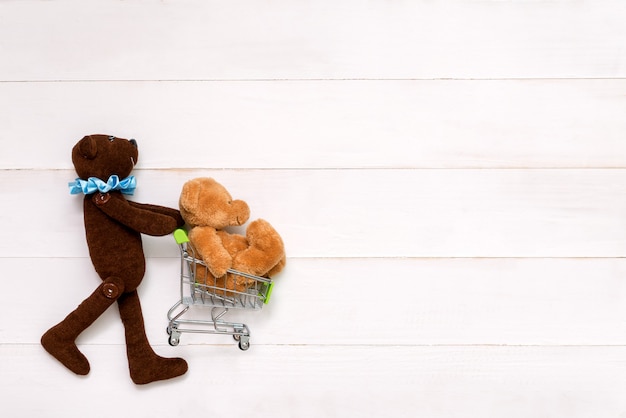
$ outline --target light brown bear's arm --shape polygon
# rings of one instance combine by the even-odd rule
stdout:
[[[257,219],[249,225],[246,232],[246,236],[249,243],[248,248],[236,254],[233,260],[233,268],[251,274],[262,276],[271,271],[272,275],[278,273],[285,264],[285,254],[284,245],[281,237],[271,225],[266,221],[262,219]]]
[[[113,192],[103,194],[97,193],[92,198],[95,205],[107,215],[124,225],[138,232],[149,235],[156,236],[166,235],[173,232],[178,226],[178,220],[174,217],[143,208],[137,205],[132,205],[119,193]]]
[[[218,230],[217,234],[221,241],[223,247],[227,250],[229,254],[233,257],[239,252],[245,250],[249,245],[247,239],[243,235],[237,234],[232,234],[223,230]]]
[[[201,258],[206,264],[210,272],[216,277],[222,277],[232,265],[232,257],[223,245],[221,240],[215,229],[210,227],[194,227],[189,234],[189,239]]]

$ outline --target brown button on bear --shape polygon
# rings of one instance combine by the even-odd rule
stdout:
[[[154,352],[147,339],[137,288],[141,282],[145,272],[145,259],[142,247],[141,233],[156,236],[167,235],[185,223],[177,209],[138,203],[126,200],[123,193],[130,194],[124,187],[130,182],[120,179],[127,179],[138,159],[137,141],[118,138],[105,135],[90,135],[80,140],[72,149],[72,160],[79,178],[77,182],[85,194],[83,207],[86,237],[90,256],[95,269],[103,281],[92,294],[62,321],[44,334],[41,340],[43,347],[70,370],[79,375],[86,375],[90,369],[89,361],[77,348],[75,341],[79,334],[87,328],[108,308],[116,301],[125,330],[128,361],[131,379],[138,385],[176,377],[184,374],[188,367],[185,360],[178,358],[163,358]]]

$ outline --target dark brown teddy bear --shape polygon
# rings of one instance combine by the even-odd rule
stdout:
[[[70,370],[79,375],[86,375],[90,369],[88,360],[77,348],[75,341],[79,334],[91,325],[108,307],[117,302],[125,331],[127,354],[131,378],[137,385],[180,376],[187,371],[187,363],[181,358],[162,358],[153,351],[147,339],[137,288],[142,280],[146,268],[141,237],[142,233],[155,236],[167,235],[185,223],[178,210],[160,206],[143,204],[126,200],[123,194],[131,194],[134,187],[134,177],[128,177],[138,160],[137,142],[105,135],[91,135],[83,138],[72,148],[72,160],[79,178],[70,185],[72,194],[84,192],[84,222],[89,253],[96,271],[103,281],[94,292],[61,322],[46,332],[41,339],[43,347]]]

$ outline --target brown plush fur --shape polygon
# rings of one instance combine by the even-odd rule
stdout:
[[[250,213],[248,205],[243,200],[233,200],[226,188],[212,178],[196,178],[184,183],[179,202],[181,214],[190,227],[189,238],[196,255],[206,263],[208,271],[198,270],[196,280],[208,285],[245,292],[250,281],[242,277],[227,275],[226,271],[230,268],[253,275],[269,277],[281,271],[285,265],[286,259],[282,238],[268,222],[262,219],[258,219],[250,223],[246,230],[246,235],[232,234],[223,229],[227,227],[243,225],[248,220]]]
[[[166,235],[185,223],[177,209],[128,201],[120,191],[111,191],[107,193],[97,193],[85,196],[83,205],[85,230],[89,253],[96,271],[103,281],[99,287],[61,322],[46,332],[40,341],[46,350],[74,373],[85,376],[90,370],[89,362],[76,346],[75,341],[79,334],[92,324],[108,307],[117,301],[121,318],[124,325],[130,376],[137,385],[179,376],[187,372],[187,363],[181,358],[163,358],[154,353],[147,340],[137,288],[141,282],[145,271],[145,259],[142,247],[141,233],[156,236]],[[97,177],[106,182],[110,175],[117,174],[121,180],[130,174],[139,157],[136,142],[104,135],[90,135],[80,140],[72,149],[72,160],[79,178]]]

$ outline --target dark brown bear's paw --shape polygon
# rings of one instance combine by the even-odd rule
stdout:
[[[73,339],[66,338],[58,331],[57,327],[53,327],[42,336],[41,343],[44,349],[74,373],[80,375],[87,375],[91,369],[88,361],[84,355],[79,351]]]
[[[187,362],[181,358],[166,358],[155,355],[130,365],[130,372],[131,378],[135,384],[142,385],[157,381],[171,379],[182,375],[186,373],[188,369]]]

